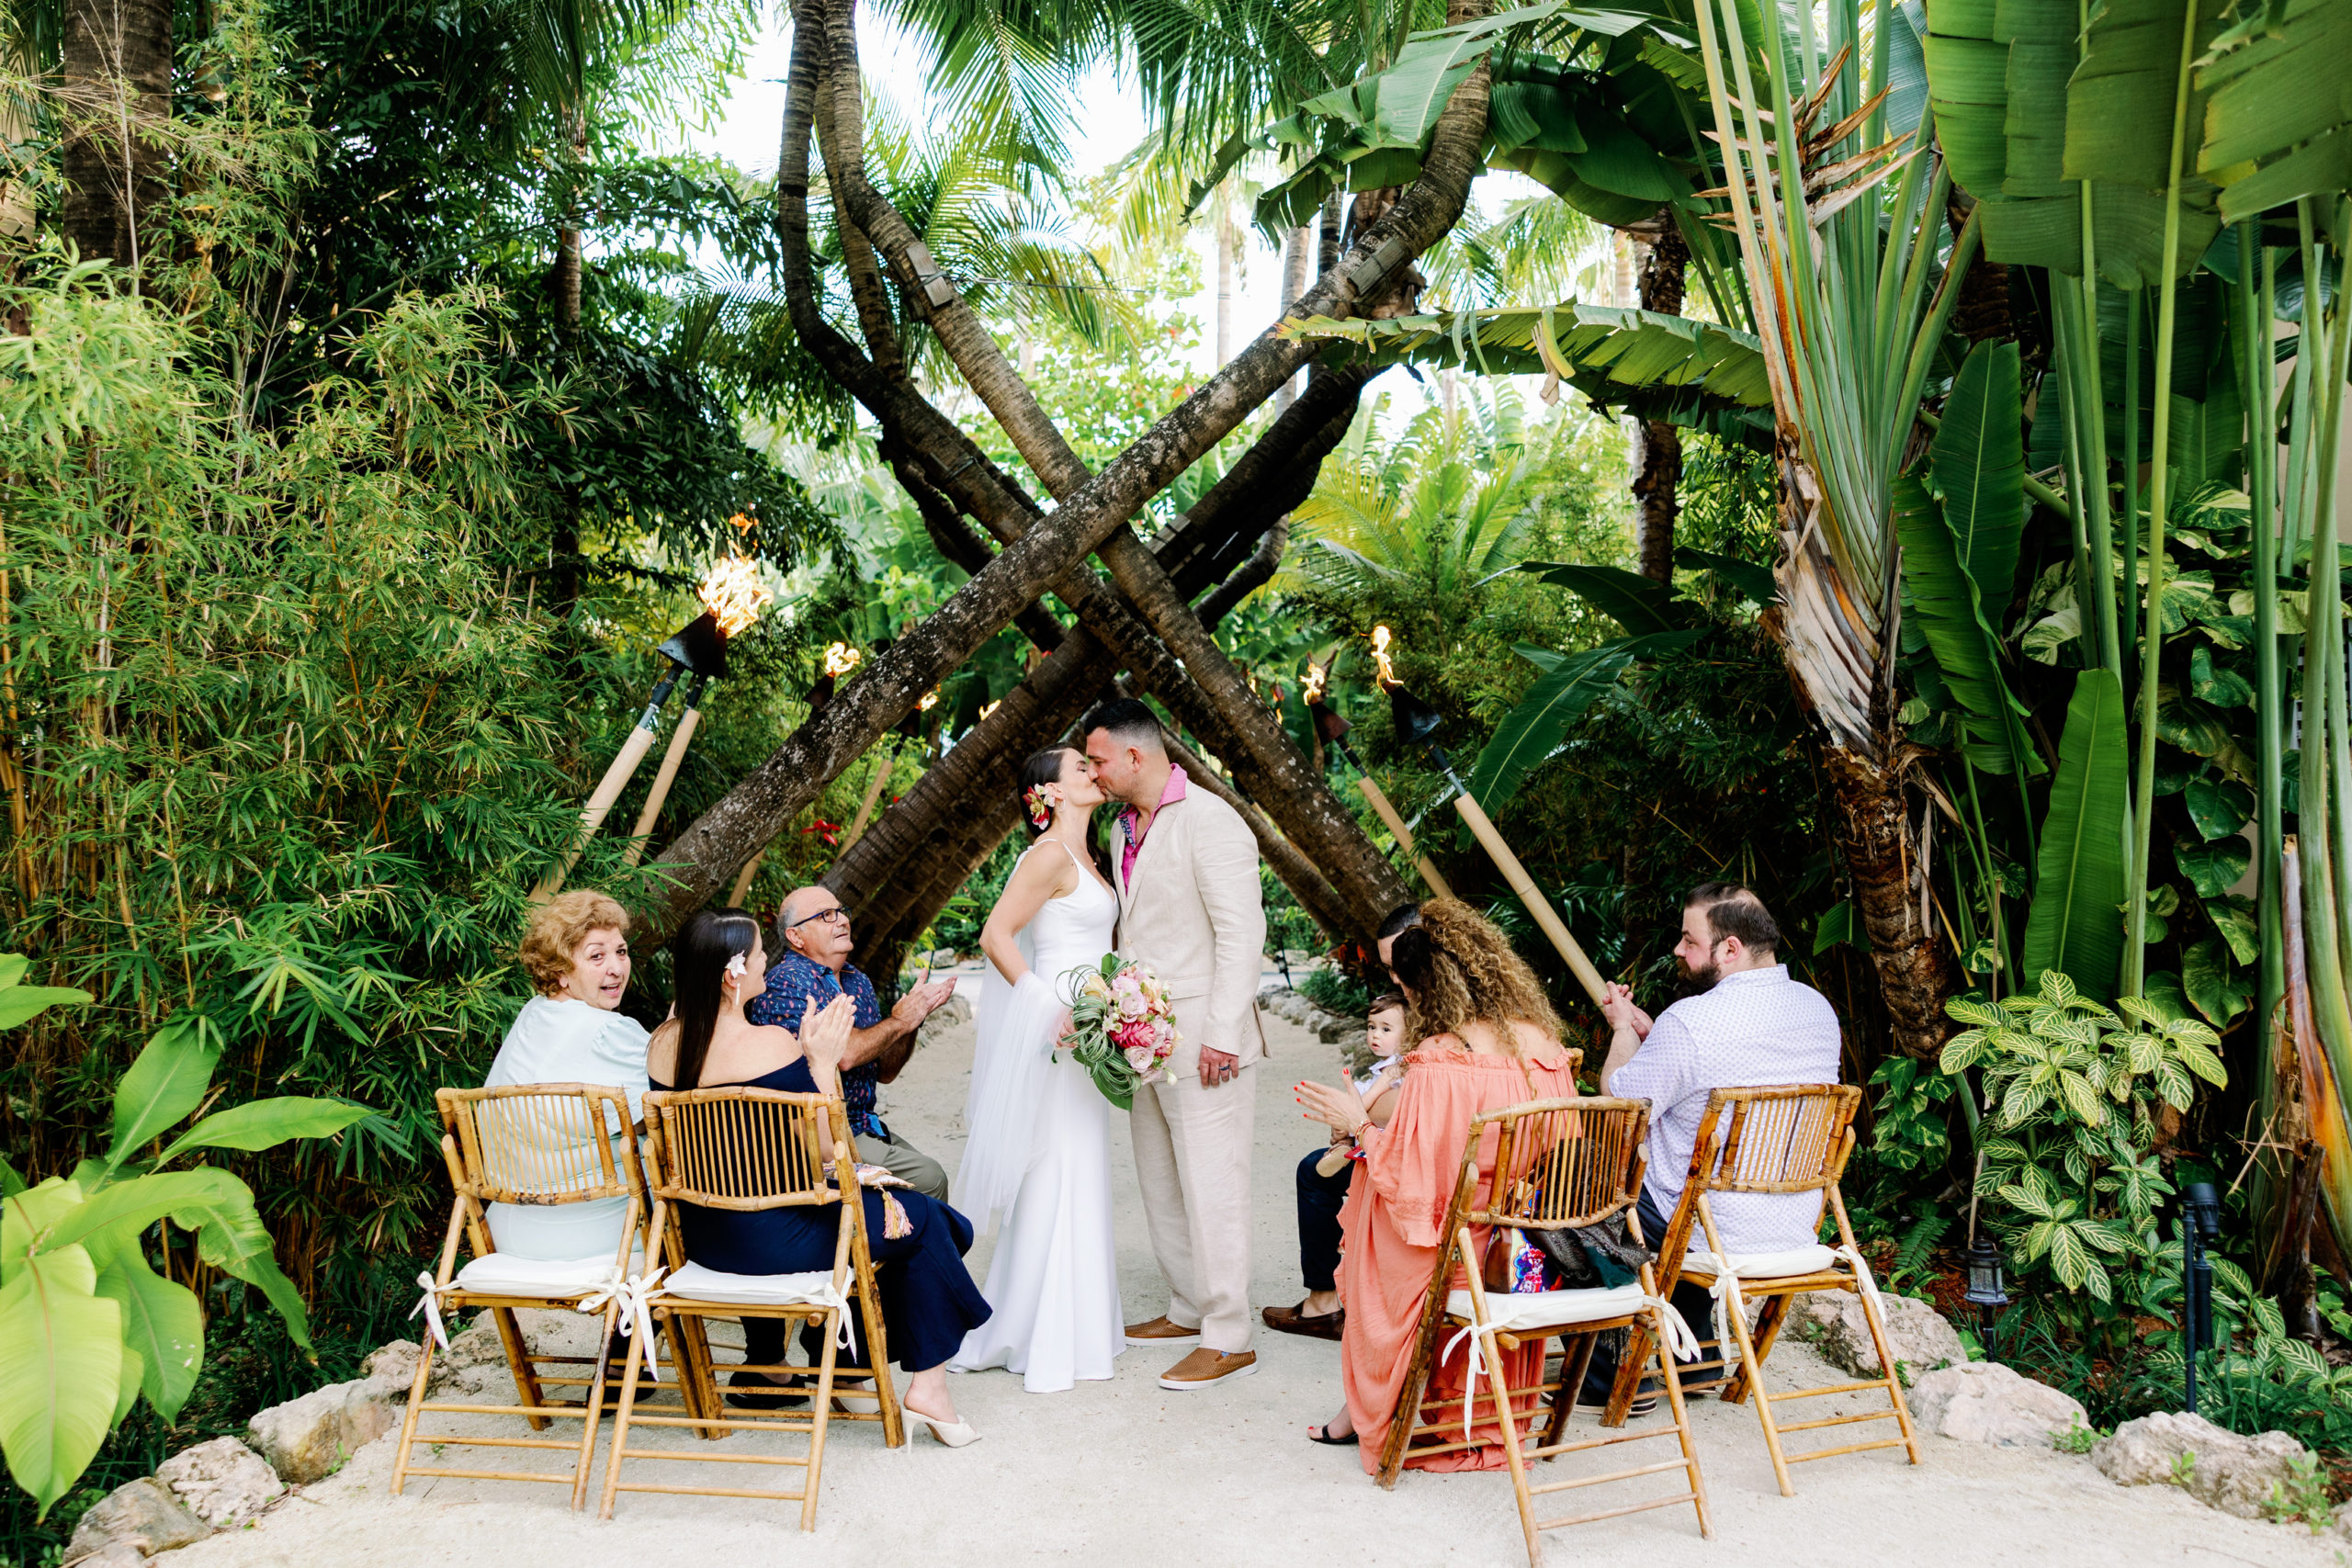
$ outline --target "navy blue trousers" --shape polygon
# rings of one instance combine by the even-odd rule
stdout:
[[[1317,1173],[1317,1166],[1328,1149],[1318,1148],[1304,1156],[1296,1168],[1296,1205],[1302,1275],[1309,1292],[1329,1292],[1336,1289],[1336,1271],[1340,1257],[1342,1231],[1340,1215],[1352,1180],[1353,1161],[1329,1178]]]

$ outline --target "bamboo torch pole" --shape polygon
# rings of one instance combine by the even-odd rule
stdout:
[[[697,677],[693,691],[697,701],[705,682],[725,677],[727,639],[750,625],[774,596],[759,581],[756,562],[737,552],[708,573],[695,590],[706,612],[662,644],[657,650],[671,665],[655,688],[639,721],[582,808],[579,828],[562,858],[534,888],[529,900],[537,905],[555,897],[650,748],[657,732],[661,710],[682,672]],[[639,836],[649,829],[698,721],[698,710],[683,718],[664,759],[652,797],[639,821]],[[640,843],[628,856],[632,866],[643,851]]]
[[[1352,727],[1350,721],[1326,705],[1321,698],[1329,668],[1309,665],[1303,693],[1313,725],[1325,744],[1335,750],[1355,770],[1363,797],[1390,831],[1405,855],[1411,857],[1426,886],[1437,897],[1453,897],[1453,890],[1427,855],[1418,852],[1416,841],[1405,821],[1344,739]]]
[[[632,831],[632,840],[624,854],[624,865],[634,867],[641,859],[650,835],[700,721],[700,705],[708,677],[697,675],[689,686],[686,710],[682,714]]]
[[[1405,689],[1395,675],[1386,652],[1391,640],[1387,627],[1375,627],[1373,643],[1378,683],[1390,694],[1397,733],[1407,740],[1421,742],[1455,790],[1453,804],[1536,923],[1555,948],[1596,1006],[1604,1000],[1605,981],[1457,773],[1433,739],[1443,716]]]

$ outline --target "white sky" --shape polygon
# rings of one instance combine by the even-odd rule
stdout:
[[[766,35],[747,55],[745,75],[736,82],[718,122],[711,130],[687,135],[687,145],[724,158],[747,172],[772,175],[776,164],[789,51],[789,29],[781,19],[771,19]],[[1140,141],[1146,128],[1140,108],[1124,96],[1106,70],[1091,73],[1080,85],[1079,135],[1074,147],[1080,176],[1096,174]],[[1252,231],[1235,290],[1234,344],[1237,349],[1274,320],[1279,309],[1280,255]],[[870,12],[860,17],[862,53],[868,74],[897,90],[908,103],[921,101],[923,64],[918,55],[880,30]],[[1215,272],[1206,227],[1201,224],[1193,247],[1202,259],[1203,290],[1183,307],[1201,321],[1200,341],[1193,355],[1197,370],[1214,369]]]

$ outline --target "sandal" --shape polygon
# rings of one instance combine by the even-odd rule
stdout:
[[[1308,1432],[1308,1441],[1331,1446],[1358,1446],[1358,1438],[1353,1433],[1341,1437],[1335,1437],[1329,1434],[1329,1423],[1326,1422],[1318,1430]]]

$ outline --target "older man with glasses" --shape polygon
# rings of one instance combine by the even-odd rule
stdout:
[[[877,1084],[893,1082],[912,1055],[918,1030],[928,1016],[954,994],[953,980],[933,981],[910,988],[886,1017],[869,978],[848,962],[854,943],[850,917],[831,890],[818,885],[796,889],[784,900],[775,923],[782,957],[768,973],[765,991],[746,1006],[746,1016],[752,1023],[796,1030],[810,999],[821,1007],[837,996],[849,995],[855,1009],[854,1029],[841,1065],[840,1079],[858,1158],[885,1168],[926,1195],[944,1202],[948,1197],[949,1177],[939,1162],[895,1135],[876,1114]]]

